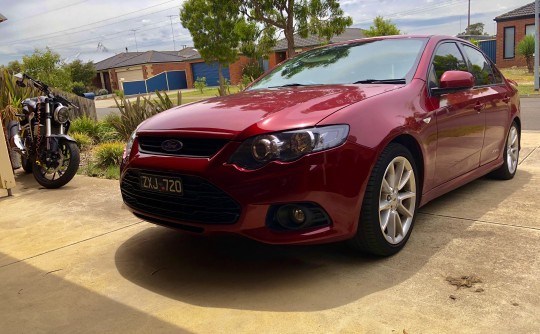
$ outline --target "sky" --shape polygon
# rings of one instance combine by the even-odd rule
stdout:
[[[15,60],[21,61],[23,56],[32,54],[35,49],[43,49],[47,47],[60,54],[67,63],[77,59],[97,62],[124,51],[144,51],[151,50],[166,51],[177,50],[193,44],[188,30],[182,27],[179,18],[179,13],[183,0],[0,0],[0,11],[8,20],[0,24],[0,65]],[[353,18],[353,27],[368,29],[374,18],[379,15],[391,20],[405,34],[434,34],[455,35],[465,30],[467,23],[468,0],[342,0],[340,4],[345,13]],[[494,35],[496,27],[493,19],[497,16],[532,2],[532,0],[471,0],[471,23],[483,22],[485,26],[484,31]]]

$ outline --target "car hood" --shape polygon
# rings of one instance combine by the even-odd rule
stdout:
[[[295,87],[247,91],[223,97],[218,97],[177,107],[161,113],[145,121],[138,131],[144,133],[182,132],[187,135],[199,136],[211,134],[215,137],[243,139],[261,133],[313,126],[331,114],[347,106],[377,95],[402,87],[404,85],[372,85],[343,85]]]

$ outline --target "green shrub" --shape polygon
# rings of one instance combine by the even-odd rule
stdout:
[[[79,132],[70,132],[69,135],[76,140],[77,144],[77,145],[81,151],[87,150],[88,148],[92,146],[94,141],[93,140],[90,136],[85,133]]]
[[[119,141],[121,140],[121,137],[112,124],[106,121],[102,121],[97,123],[98,127],[97,136],[97,141],[100,143]]]
[[[84,115],[84,116],[77,118],[72,121],[69,129],[70,133],[73,132],[78,132],[83,133],[97,140],[99,138],[98,133],[99,135],[99,127],[98,123],[88,116]]]
[[[114,179],[118,180],[120,177],[120,170],[119,166],[108,166],[104,171],[104,177],[107,179]]]
[[[106,89],[99,89],[96,93],[97,96],[106,95],[108,95],[108,90]]]
[[[158,98],[152,101],[145,97],[137,97],[135,101],[130,101],[124,98],[119,101],[115,99],[116,104],[121,113],[120,117],[110,117],[108,121],[115,129],[123,140],[127,141],[131,134],[141,122],[154,115],[178,105],[178,103],[173,102],[166,93],[158,93]],[[177,101],[181,101],[181,93],[177,92]]]
[[[199,90],[200,93],[202,94],[204,90],[207,86],[206,79],[206,77],[197,77],[195,82],[194,83],[194,87]]]
[[[251,61],[242,68],[242,75],[252,79],[252,81],[257,78],[261,76],[264,72],[263,68],[261,66],[258,61]]]
[[[72,86],[72,87],[71,91],[75,94],[79,96],[83,96],[83,92],[84,94],[86,90],[86,86],[81,82],[74,82]]]
[[[103,143],[99,145],[95,148],[95,158],[98,166],[105,168],[111,166],[119,166],[123,155],[125,144],[121,142],[112,142],[108,143]]]

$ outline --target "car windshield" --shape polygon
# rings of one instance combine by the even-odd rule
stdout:
[[[279,66],[249,88],[251,89],[274,88],[313,85],[367,83],[406,83],[413,75],[418,61],[427,39],[423,38],[408,38],[402,39],[369,40],[356,43],[331,46],[307,51],[293,58]]]

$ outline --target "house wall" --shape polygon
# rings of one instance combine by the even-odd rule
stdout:
[[[496,37],[497,41],[496,60],[497,67],[502,68],[506,68],[514,66],[526,66],[526,62],[524,57],[517,54],[517,44],[525,37],[525,33],[526,25],[534,25],[534,17],[529,18],[525,18],[507,21],[497,22],[497,33]],[[515,27],[515,53],[514,58],[504,59],[503,55],[504,49],[504,27]]]

